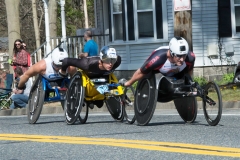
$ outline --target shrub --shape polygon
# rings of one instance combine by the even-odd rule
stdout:
[[[206,85],[208,81],[207,82],[206,78],[202,77],[194,77],[193,80],[199,84],[201,86],[202,86]]]

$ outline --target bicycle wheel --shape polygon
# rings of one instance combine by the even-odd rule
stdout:
[[[135,112],[136,118],[138,125],[147,125],[150,121],[154,113],[156,107],[157,97],[158,95],[156,87],[156,79],[154,74],[151,74],[144,78],[139,81],[137,87],[135,94],[134,110]]]
[[[28,120],[30,124],[35,124],[39,118],[39,117],[41,113],[44,102],[45,95],[45,91],[43,90],[42,77],[39,75],[36,79],[33,84],[30,92],[29,97],[28,103],[26,107],[27,108]]]
[[[126,87],[124,90],[124,96],[123,94],[124,98],[123,96],[124,100],[124,115],[126,119],[129,124],[133,124],[135,122],[136,118],[134,111],[134,101],[135,97],[134,96],[135,92],[133,87],[131,85],[130,87]]]
[[[203,109],[205,118],[209,125],[214,126],[218,124],[221,118],[222,112],[222,98],[220,90],[218,86],[215,82],[208,82],[208,84],[204,87],[203,104]]]
[[[106,105],[108,109],[108,110],[113,118],[118,121],[123,121],[124,117],[123,108],[123,102],[122,104],[123,98],[122,100],[121,96],[114,96],[116,97],[111,97],[105,100]]]
[[[79,117],[79,120],[82,124],[86,123],[88,117],[88,113],[89,109],[86,102],[84,100],[82,107]]]
[[[65,110],[65,115],[67,124],[74,124],[79,117],[82,107],[84,99],[85,94],[85,90],[83,86],[82,85],[82,76],[80,72],[77,72],[72,78],[70,84],[69,83],[69,88],[66,95]]]

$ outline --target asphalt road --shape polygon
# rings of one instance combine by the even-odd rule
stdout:
[[[121,159],[131,160],[162,159],[223,159],[239,159],[240,155],[239,130],[240,110],[237,109],[225,110],[219,125],[214,127],[208,125],[201,112],[199,112],[195,124],[185,124],[175,110],[156,110],[154,115],[148,126],[137,126],[136,123],[131,125],[114,121],[108,113],[100,113],[90,114],[86,124],[67,125],[62,114],[56,114],[42,115],[35,126],[28,124],[26,116],[4,116],[0,117],[1,126],[0,127],[0,151],[1,159],[12,160],[28,160],[37,159],[35,160],[62,159],[114,160]]]

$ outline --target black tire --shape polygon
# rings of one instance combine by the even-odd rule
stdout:
[[[134,110],[135,93],[134,89],[131,85],[130,87],[126,87],[124,90],[124,96],[123,94],[124,104],[124,115],[126,119],[129,124],[133,124],[135,122],[136,118]]]
[[[156,107],[157,97],[158,91],[157,93],[156,84],[156,79],[154,74],[149,74],[138,82],[137,88],[135,93],[135,97],[134,108],[136,118],[138,125],[139,125],[143,126],[148,124],[150,121],[154,113]]]
[[[234,75],[233,83],[239,83],[240,81],[240,71],[236,72],[235,77]]]
[[[205,118],[209,125],[214,126],[218,124],[221,118],[222,112],[222,98],[220,90],[218,86],[215,82],[208,82],[208,84],[204,87],[203,104],[203,109]]]
[[[30,124],[35,124],[39,118],[43,107],[45,95],[45,91],[43,90],[42,77],[40,74],[36,79],[33,84],[30,92],[29,97],[28,103],[26,107],[27,108],[28,120]]]
[[[88,119],[88,115],[89,109],[86,102],[84,100],[84,103],[83,103],[81,111],[79,116],[79,120],[82,124],[86,123],[87,119]]]
[[[118,121],[122,122],[124,118],[124,113],[123,108],[124,110],[123,106],[123,102],[122,102],[123,100],[121,96],[114,96],[116,97],[111,97],[105,100],[106,105],[108,109],[108,110],[113,118],[117,121]]]
[[[64,110],[65,108],[65,113],[66,123],[69,124],[74,124],[79,117],[82,107],[84,99],[85,93],[85,89],[82,84],[82,76],[80,72],[77,72],[72,78],[70,83],[69,86],[68,90],[66,94],[66,100]]]
[[[184,121],[184,122],[188,123],[192,123],[196,120],[198,108],[197,106],[197,102],[196,97],[182,97],[184,98],[179,98],[174,100],[174,103],[177,110],[180,116]]]

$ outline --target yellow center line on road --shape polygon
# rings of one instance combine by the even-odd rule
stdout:
[[[165,142],[137,140],[111,139],[112,138],[93,138],[81,137],[59,136],[49,136],[37,135],[15,134],[0,134],[0,140],[9,141],[30,141],[34,142],[53,143],[79,144],[90,145],[98,145],[109,146],[139,149],[157,151],[172,152],[192,154],[205,155],[219,156],[234,157],[240,157],[240,148],[221,147],[217,146],[211,146],[192,144]]]

